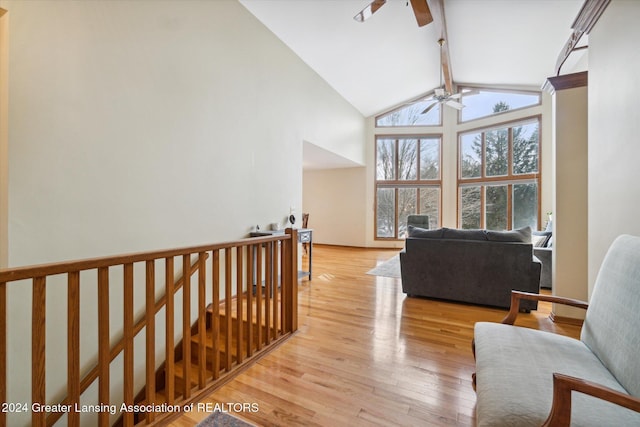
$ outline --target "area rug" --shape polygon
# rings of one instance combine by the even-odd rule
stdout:
[[[199,427],[254,427],[254,424],[250,424],[225,412],[215,411],[196,426]]]
[[[401,274],[400,265],[399,254],[390,259],[381,263],[374,268],[367,272],[367,274],[378,276],[388,277],[393,278],[401,278]]]

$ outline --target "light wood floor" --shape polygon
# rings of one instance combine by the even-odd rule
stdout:
[[[313,281],[301,281],[299,292],[299,331],[290,339],[233,380],[206,398],[202,402],[253,404],[252,410],[233,413],[239,417],[260,426],[407,426],[474,425],[475,395],[470,384],[474,363],[470,347],[474,323],[478,321],[500,321],[507,311],[424,299],[408,298],[402,293],[399,279],[371,276],[367,271],[396,254],[397,250],[358,249],[315,245]],[[520,315],[517,324],[578,336],[579,328],[571,325],[555,324],[548,319],[550,305],[542,303],[538,311]],[[197,411],[179,417],[169,425],[178,427],[193,426],[210,414],[205,411]]]

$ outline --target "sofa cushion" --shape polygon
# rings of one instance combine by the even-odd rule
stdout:
[[[486,231],[481,229],[453,229],[444,227],[443,230],[443,239],[469,240],[487,241]]]
[[[604,259],[596,279],[581,334],[581,339],[607,367],[631,395],[640,397],[640,365],[638,361],[638,350],[640,346],[640,316],[637,311],[640,306],[640,238],[624,235],[614,241]]]
[[[575,339],[543,331],[488,322],[480,322],[475,324],[476,378],[477,402],[476,411],[478,426],[541,426],[550,412],[553,392],[553,373],[558,372],[592,381],[622,392],[626,391],[585,344]],[[612,425],[623,426],[640,425],[640,414],[623,408],[608,402],[579,393],[572,393],[572,425],[587,426],[599,426]]]
[[[505,231],[501,231],[487,230],[486,232],[487,240],[493,241],[508,242],[516,242],[531,243],[531,228],[528,226],[520,229]]]
[[[436,229],[432,229],[432,230],[414,226],[409,224],[408,229],[408,237],[425,238],[442,238],[443,232],[442,228]]]

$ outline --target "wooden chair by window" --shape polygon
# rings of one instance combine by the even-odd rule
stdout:
[[[303,213],[302,220],[302,228],[304,229],[308,228],[308,225],[309,213]],[[303,249],[305,254],[309,253],[308,252],[308,243],[303,243]]]

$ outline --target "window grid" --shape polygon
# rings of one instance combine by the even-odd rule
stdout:
[[[540,136],[540,116],[527,118],[514,122],[498,124],[486,128],[458,133],[458,228],[478,228],[497,227],[497,219],[488,217],[489,213],[496,212],[494,199],[487,201],[487,191],[490,195],[498,186],[506,187],[504,200],[506,211],[506,226],[501,228],[511,229],[522,224],[521,215],[516,215],[514,204],[518,204],[519,210],[526,209],[527,200],[530,209],[535,202],[535,217],[527,223],[534,228],[540,223]],[[507,150],[503,157],[489,158],[487,135],[507,129]],[[465,159],[468,152],[463,145],[464,136],[478,134],[474,139],[476,146],[475,150],[480,154],[479,176],[472,172],[473,162]],[[533,170],[530,162],[529,169],[523,173],[516,173],[516,150],[525,150],[529,155],[520,155],[522,162],[535,158],[535,167]],[[489,162],[497,160],[506,161],[507,174],[487,174]],[[536,129],[528,142],[519,136],[524,128],[533,124]],[[526,194],[521,195],[521,199],[514,199],[514,192],[525,187]],[[518,140],[518,148],[514,144],[514,140]],[[518,135],[513,135],[517,128]],[[535,140],[535,147],[530,143]]]
[[[375,239],[399,239],[405,237],[406,231],[406,217],[410,214],[430,213],[430,221],[434,227],[440,225],[441,187],[441,135],[404,135],[400,136],[376,136],[376,198]],[[415,151],[405,150],[410,146],[411,142],[415,142]],[[416,171],[409,174],[399,175],[401,171]],[[429,157],[424,155],[426,151],[436,155]],[[389,141],[393,141],[393,148],[389,147]],[[390,176],[389,172],[390,168],[394,171]],[[390,149],[393,153],[384,151]],[[410,165],[404,164],[411,161]],[[434,143],[437,148],[433,149]]]

